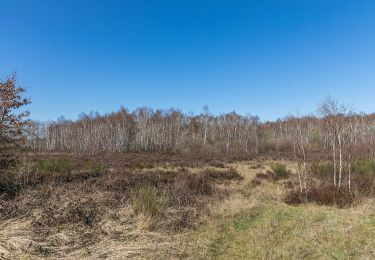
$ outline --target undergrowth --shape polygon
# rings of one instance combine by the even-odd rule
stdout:
[[[273,172],[274,172],[276,176],[275,175],[276,180],[285,179],[286,179],[290,176],[290,172],[287,168],[285,164],[279,163],[275,163],[271,165],[271,168]]]

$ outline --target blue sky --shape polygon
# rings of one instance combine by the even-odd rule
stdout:
[[[375,1],[332,1],[328,0],[292,1],[202,1],[148,1],[136,0],[132,1],[34,0],[0,0],[0,78],[4,79],[9,73],[16,71],[20,84],[26,88],[33,102],[30,107],[33,119],[44,120],[56,119],[62,115],[73,120],[81,112],[98,111],[102,113],[114,111],[122,105],[131,109],[142,106],[157,108],[179,108],[186,112],[200,112],[205,104],[215,113],[235,111],[244,114],[258,115],[264,120],[271,120],[296,112],[304,113],[313,112],[318,104],[328,94],[365,112],[374,112],[375,82]]]

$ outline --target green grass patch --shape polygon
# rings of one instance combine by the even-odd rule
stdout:
[[[51,160],[45,160],[39,161],[35,164],[33,166],[33,171],[38,173],[41,174],[56,173],[54,172],[63,173],[67,173],[73,170],[73,166],[71,162],[68,158],[59,158],[61,159]]]
[[[109,168],[100,162],[89,162],[87,166],[89,172],[94,176],[99,176],[107,172]]]
[[[355,161],[352,164],[352,168],[353,172],[360,174],[367,174],[374,175],[375,173],[375,164],[374,160],[367,159],[364,159]]]
[[[273,171],[276,175],[276,180],[285,179],[289,177],[290,176],[290,172],[287,168],[285,164],[279,163],[275,163],[271,165],[272,172]]]
[[[259,207],[245,211],[232,219],[226,220],[218,226],[217,230],[210,232],[215,232],[215,237],[210,245],[205,258],[226,259],[300,259],[304,258],[311,259],[373,259],[375,255],[373,248],[375,248],[375,219],[373,215],[351,215],[342,210],[334,209],[328,207],[308,206],[293,207],[280,203],[268,202]]]
[[[166,209],[168,205],[169,199],[165,196],[160,196],[158,197],[156,192],[153,188],[149,187],[142,187],[132,194],[132,203],[133,209],[136,214],[143,214],[151,216],[154,216]]]

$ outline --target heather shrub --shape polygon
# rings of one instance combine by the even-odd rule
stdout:
[[[351,192],[344,188],[338,189],[332,186],[311,186],[307,191],[303,192],[299,190],[294,190],[289,193],[285,198],[285,202],[289,204],[294,205],[311,202],[319,205],[336,206],[340,208],[350,206],[355,202],[356,196]]]
[[[333,167],[332,163],[326,162],[321,162],[321,163],[313,161],[309,166],[309,171],[313,176],[318,178],[322,180],[324,180],[328,182],[332,179]]]

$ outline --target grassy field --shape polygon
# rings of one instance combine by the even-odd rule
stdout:
[[[296,206],[288,205],[283,201],[290,188],[289,182],[293,177],[276,181],[265,178],[254,181],[260,173],[269,173],[274,162],[252,160],[230,163],[219,167],[199,165],[188,166],[179,171],[190,176],[204,175],[203,182],[211,180],[214,188],[189,198],[193,203],[184,202],[183,206],[177,206],[171,195],[145,186],[135,192],[111,191],[123,186],[112,186],[130,178],[137,182],[149,183],[151,175],[175,174],[172,170],[180,169],[175,165],[156,165],[116,179],[111,175],[100,178],[101,167],[93,165],[95,176],[81,181],[79,186],[71,182],[53,190],[45,190],[46,194],[58,192],[58,204],[50,204],[49,200],[57,200],[57,198],[49,194],[40,206],[34,206],[29,213],[15,214],[3,219],[0,225],[0,257],[12,259],[31,259],[60,257],[74,259],[95,259],[99,258],[118,259],[128,258],[145,259],[340,259],[375,259],[375,200],[367,199],[352,207],[340,208],[308,204]],[[163,189],[173,189],[183,193],[186,180],[195,185],[202,182],[191,182],[191,178],[182,178],[177,174],[173,183],[167,185],[169,179],[163,179]],[[15,202],[19,207],[31,204],[39,205],[33,197],[37,191],[32,189],[23,192]],[[108,178],[111,182],[110,189],[99,189]],[[64,211],[72,212],[68,222]],[[292,170],[294,165],[283,161]],[[49,213],[44,211],[46,206],[51,207]],[[69,186],[75,193],[65,191]],[[239,179],[235,172],[244,177]],[[192,188],[187,192],[193,192],[196,188]],[[50,219],[60,223],[51,223]],[[124,200],[125,194],[130,199]],[[109,207],[109,202],[116,203]],[[233,176],[224,178],[228,174]]]
[[[246,185],[255,175],[257,171],[249,170],[246,163],[237,163],[235,168],[245,177],[245,185],[240,186],[241,197],[234,203],[248,206],[237,210],[233,210],[229,216],[223,215],[209,225],[201,228],[197,235],[201,240],[207,242],[201,258],[220,259],[375,259],[375,205],[373,200],[362,201],[360,205],[351,208],[339,209],[334,207],[320,206],[312,204],[292,206],[286,204],[281,200],[286,190],[282,182],[266,182],[254,187]]]
[[[374,252],[375,240],[373,235],[375,231],[375,220],[369,209],[348,212],[342,211],[334,211],[326,208],[320,209],[311,206],[295,208],[279,203],[266,202],[262,205],[242,212],[232,219],[223,222],[216,237],[210,246],[209,256],[220,259],[300,259],[304,258],[313,259],[373,259],[375,256]]]

